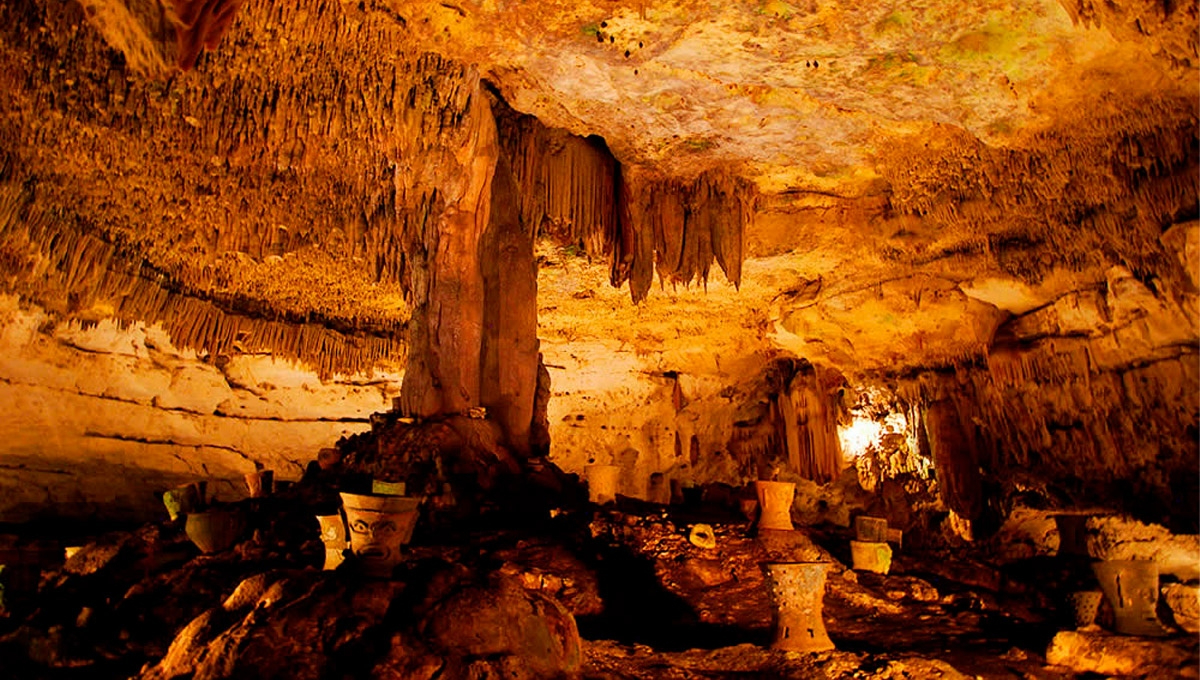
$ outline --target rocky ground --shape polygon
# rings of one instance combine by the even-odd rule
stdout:
[[[322,500],[317,488],[302,484],[271,498],[245,500],[235,505],[248,521],[243,539],[226,552],[202,555],[176,523],[165,522],[99,535],[69,559],[45,570],[35,593],[10,564],[0,629],[0,665],[11,678],[381,678],[1074,678],[1090,674],[1196,678],[1196,638],[1173,626],[1172,637],[1158,639],[1118,637],[1097,626],[1077,631],[1063,605],[1066,594],[1086,581],[1088,559],[1022,553],[1008,537],[952,550],[928,540],[898,550],[888,576],[848,569],[850,530],[829,524],[755,536],[750,521],[719,502],[659,506],[623,499],[615,506],[556,508],[541,515],[483,515],[472,527],[423,527],[391,580],[367,579],[351,560],[335,571],[320,570],[324,552],[313,517]],[[823,615],[837,651],[805,655],[770,650],[770,607],[760,565],[764,561],[817,558],[830,561]],[[52,555],[56,541],[11,537],[3,554],[15,565],[14,555]],[[1163,618],[1187,627],[1186,612],[1166,607]],[[714,541],[691,538],[698,523],[710,525]],[[1099,623],[1109,625],[1112,613],[1101,609]]]

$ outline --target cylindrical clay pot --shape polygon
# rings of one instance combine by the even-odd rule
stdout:
[[[371,576],[388,577],[401,558],[401,547],[410,540],[418,518],[419,498],[354,494],[342,492],[341,496],[349,528],[351,551],[361,562],[365,573]]]
[[[1094,624],[1096,619],[1103,594],[1099,591],[1078,591],[1070,594],[1068,601],[1074,625],[1078,628],[1085,628]]]
[[[599,505],[611,502],[615,502],[620,478],[620,467],[615,465],[597,464],[585,465],[584,472],[588,486],[589,500],[593,503]]]
[[[850,541],[852,561],[852,568],[857,571],[868,571],[886,575],[890,570],[892,558],[892,548],[885,542],[863,541]]]
[[[1158,565],[1151,560],[1110,560],[1093,563],[1093,570],[1100,584],[1105,597],[1112,606],[1114,614],[1114,629],[1118,634],[1144,636],[1163,636],[1168,632],[1158,619],[1156,613],[1159,590]]]
[[[202,504],[200,498],[199,487],[193,483],[171,489],[163,494],[163,503],[168,511],[170,520],[175,521],[178,517],[201,509]]]
[[[822,617],[826,575],[829,564],[824,562],[781,562],[765,564],[766,580],[773,608],[774,637],[770,648],[784,651],[805,652],[816,652],[834,649],[834,645],[828,636]]]
[[[759,529],[790,530],[794,529],[791,519],[791,510],[795,487],[795,483],[768,481],[756,481],[755,486],[761,511],[758,525]]]
[[[867,516],[856,516],[854,524],[856,540],[863,542],[886,542],[888,539],[888,523],[886,519]]]

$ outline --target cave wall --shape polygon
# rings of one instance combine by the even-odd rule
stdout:
[[[995,522],[1019,502],[1054,507],[1103,506],[1127,511],[1138,518],[1195,533],[1199,527],[1196,509],[1200,504],[1200,358],[1196,287],[1200,277],[1195,257],[1200,225],[1193,221],[1169,229],[1162,237],[1177,253],[1187,273],[1181,289],[1156,280],[1142,282],[1123,267],[1111,267],[1097,286],[1070,292],[1041,307],[1011,317],[999,329],[983,363],[930,372],[898,381],[898,391],[908,402],[926,405],[925,429],[949,507],[967,518]]]
[[[136,324],[123,328],[108,320],[89,326],[57,321],[43,310],[9,295],[0,298],[0,442],[0,522],[21,522],[44,516],[140,521],[164,516],[157,493],[180,483],[204,478],[224,501],[245,496],[241,476],[260,466],[275,470],[277,479],[296,480],[320,448],[331,446],[341,437],[368,429],[370,413],[387,410],[399,389],[400,374],[386,372],[321,380],[314,371],[267,355],[203,356],[173,347],[162,327]]]

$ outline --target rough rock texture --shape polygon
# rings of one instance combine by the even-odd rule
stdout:
[[[1200,586],[1174,583],[1162,588],[1162,599],[1170,613],[1171,620],[1182,629],[1192,634],[1200,633]]]
[[[1087,520],[1087,543],[1088,553],[1097,559],[1116,560],[1149,560],[1157,563],[1160,575],[1169,576],[1185,582],[1200,580],[1200,535],[1175,535],[1161,526],[1145,524],[1120,517],[1102,516]]]
[[[1183,646],[1154,640],[1098,633],[1063,631],[1055,635],[1047,652],[1047,661],[1053,665],[1066,667],[1077,673],[1094,673],[1113,676],[1194,678],[1200,676],[1195,667],[1194,651]]]
[[[910,413],[903,435],[935,470],[954,516],[986,532],[997,527],[1022,493],[1050,506],[1112,504],[1148,520],[1196,531],[1197,309],[1197,7],[1130,0],[1103,4],[1043,0],[966,7],[825,2],[721,6],[683,0],[659,6],[405,2],[171,2],[96,0],[74,5],[22,0],[0,9],[0,85],[0,256],[6,287],[60,320],[161,322],[173,345],[212,356],[267,352],[311,365],[320,376],[351,375],[415,354],[402,411],[427,416],[486,404],[520,453],[536,383],[529,237],[541,235],[567,255],[596,261],[585,271],[555,254],[542,262],[537,307],[545,361],[553,377],[555,454],[570,471],[596,455],[632,460],[626,486],[639,496],[653,473],[733,482],[746,475],[745,450],[785,451],[791,473],[824,481],[838,476],[833,427],[849,427],[847,412],[813,410],[823,430],[806,440],[786,413],[798,391],[763,395],[756,382],[773,361],[806,361],[847,383],[820,382],[844,407],[871,391],[874,414]],[[484,237],[506,163],[513,174],[499,241]],[[632,296],[603,289],[628,280]],[[676,288],[698,280],[708,293]]]
[[[122,329],[109,320],[86,327],[54,321],[40,307],[23,308],[12,295],[0,299],[0,401],[6,405],[0,416],[0,434],[6,443],[0,463],[0,522],[22,522],[38,516],[144,520],[162,516],[161,491],[197,479],[210,479],[210,492],[228,501],[246,496],[242,476],[259,466],[275,470],[276,479],[296,480],[319,449],[333,445],[339,438],[367,429],[370,414],[387,408],[399,387],[398,376],[382,372],[370,377],[322,381],[314,372],[289,362],[261,355],[198,357],[195,352],[175,349],[162,327],[137,325]]]

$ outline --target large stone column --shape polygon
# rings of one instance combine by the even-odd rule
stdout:
[[[521,224],[518,189],[507,159],[501,159],[496,124],[486,95],[478,89],[464,123],[468,131],[462,147],[453,154],[458,166],[444,169],[448,173],[459,172],[460,182],[446,181],[445,207],[411,257],[414,264],[413,316],[409,331],[410,356],[401,394],[402,415],[420,417],[465,413],[477,405],[488,408],[489,417],[500,426],[508,445],[518,454],[527,454],[537,379],[536,269],[532,234]]]
[[[484,95],[477,85],[469,111],[463,123],[468,133],[462,148],[452,152],[460,167],[446,167],[444,173],[462,173],[461,182],[445,182],[444,209],[426,229],[426,235],[419,245],[423,252],[408,254],[422,276],[414,276],[413,315],[409,333],[410,355],[401,394],[401,411],[405,416],[426,417],[442,414],[465,413],[469,408],[480,405],[480,359],[482,348],[484,286],[480,263],[480,240],[490,218],[491,188],[498,152],[495,121]]]
[[[483,241],[482,263],[485,283],[485,295],[481,401],[493,419],[500,425],[511,447],[520,455],[529,455],[531,426],[534,416],[534,399],[538,381],[537,296],[537,276],[532,232],[521,224],[518,188],[508,159],[500,157],[493,183],[491,220]]]

